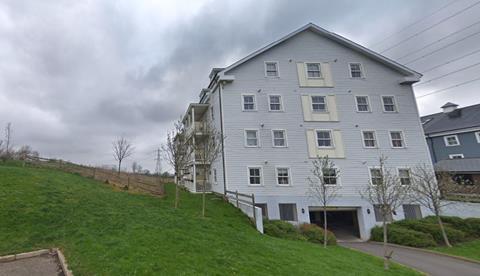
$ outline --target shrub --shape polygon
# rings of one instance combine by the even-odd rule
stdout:
[[[468,218],[464,220],[467,225],[468,225],[470,230],[471,230],[472,235],[476,237],[480,237],[480,218]]]
[[[408,229],[394,224],[391,224],[387,226],[388,242],[401,245],[416,247],[432,247],[438,245],[430,234],[424,233],[417,231]],[[371,240],[381,242],[383,242],[383,227],[377,226],[371,229]]]
[[[300,231],[303,236],[310,242],[323,244],[324,242],[324,229],[314,224],[310,224],[306,223],[307,224],[302,224],[300,227]],[[336,239],[335,235],[331,232],[327,230],[327,244],[330,245],[336,245]]]
[[[265,220],[264,223],[264,233],[271,236],[281,238],[293,240],[305,240],[307,239],[303,236],[302,236],[298,228],[290,223],[285,221],[277,220]]]
[[[480,237],[480,219],[476,218],[463,219],[459,217],[447,216],[441,216],[442,221],[446,226],[454,229],[459,230],[465,233],[467,237],[472,238],[476,238]],[[423,220],[430,223],[434,224],[438,223],[436,216],[429,216],[423,219]]]
[[[401,220],[403,221],[398,221],[393,224],[395,224],[403,227],[408,229],[430,234],[437,243],[442,244],[444,243],[444,241],[440,227],[437,223],[433,223],[427,220]],[[452,243],[457,243],[465,240],[465,233],[459,230],[454,229],[449,226],[445,223],[444,228],[449,240]]]

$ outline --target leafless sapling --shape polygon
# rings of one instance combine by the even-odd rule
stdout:
[[[388,252],[388,234],[387,223],[392,220],[392,215],[396,209],[406,202],[410,194],[411,185],[402,185],[397,175],[390,169],[386,167],[386,163],[387,157],[381,156],[377,167],[371,169],[371,178],[364,190],[360,191],[361,196],[370,203],[375,206],[380,213],[382,219],[383,235],[384,266],[385,270],[389,270],[389,262],[393,251]]]
[[[442,200],[442,194],[447,194],[453,190],[454,185],[453,176],[448,171],[440,170],[436,173],[430,165],[422,164],[415,167],[412,171],[412,183],[413,181],[412,189],[414,193],[413,200],[431,211],[435,216],[439,225],[445,245],[451,247],[450,243],[441,218],[441,212],[442,208],[452,203],[450,202]]]
[[[323,208],[324,247],[326,248],[328,239],[327,230],[327,208],[331,201],[337,197],[338,186],[337,185],[337,179],[339,175],[339,171],[336,167],[333,161],[327,156],[323,157],[319,157],[312,161],[313,168],[311,169],[311,173],[314,177],[308,177],[307,179],[309,183],[308,194],[320,202]]]
[[[113,155],[115,159],[118,163],[118,174],[120,174],[122,161],[132,155],[134,151],[134,147],[133,146],[125,137],[121,136],[120,136],[112,143],[113,147]]]

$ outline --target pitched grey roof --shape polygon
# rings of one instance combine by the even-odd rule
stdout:
[[[415,71],[386,57],[337,34],[326,30],[312,23],[308,23],[302,27],[283,37],[254,52],[224,69],[223,72],[227,72],[243,63],[268,50],[296,35],[306,30],[309,30],[328,38],[351,49],[361,53],[407,76],[412,76],[415,83],[423,75]]]
[[[480,158],[467,158],[463,159],[450,159],[442,160],[436,163],[435,165],[435,169],[439,171],[462,172],[464,173],[469,172],[480,172]]]
[[[422,122],[425,134],[432,134],[440,132],[458,130],[475,127],[480,127],[480,104],[474,105],[457,109],[460,113],[460,116],[449,116],[442,112],[421,117]]]

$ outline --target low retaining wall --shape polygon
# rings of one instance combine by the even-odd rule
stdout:
[[[243,202],[238,202],[238,208],[245,214],[249,217],[256,220],[255,222],[256,228],[259,232],[263,234],[264,233],[263,226],[263,222],[262,209],[258,207],[255,207],[255,215],[254,217],[253,211],[253,207],[251,204],[247,204]],[[229,197],[228,196],[228,201],[237,208],[237,203],[236,199]]]
[[[444,201],[449,204],[448,205],[442,208],[442,215],[449,216],[457,216],[462,218],[466,218],[471,217],[480,218],[480,203],[461,202],[459,201]]]

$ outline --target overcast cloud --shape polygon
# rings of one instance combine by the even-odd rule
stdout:
[[[189,102],[197,101],[200,90],[208,84],[208,75],[212,67],[226,66],[251,52],[307,23],[311,22],[375,50],[380,51],[477,1],[460,0],[425,21],[378,44],[386,36],[429,14],[451,1],[317,1],[228,1],[224,0],[182,1],[87,1],[47,0],[39,1],[3,0],[0,4],[0,126],[12,121],[15,145],[30,144],[44,156],[61,158],[88,164],[114,164],[110,144],[115,136],[124,135],[133,141],[137,150],[131,161],[136,160],[144,166],[153,169],[154,150],[165,140],[166,132],[185,110]],[[385,53],[389,57],[395,59],[476,22],[480,13],[478,5]],[[422,114],[437,112],[444,102],[452,101],[463,106],[480,102],[479,81],[452,90],[419,99],[418,104]],[[480,33],[457,44],[408,65],[419,72],[458,56],[480,48]],[[421,95],[478,77],[479,67],[473,68],[417,87],[416,94]],[[398,61],[407,62],[480,30],[479,24]],[[465,59],[454,62],[425,74],[423,79],[427,80],[480,61],[480,52]]]

